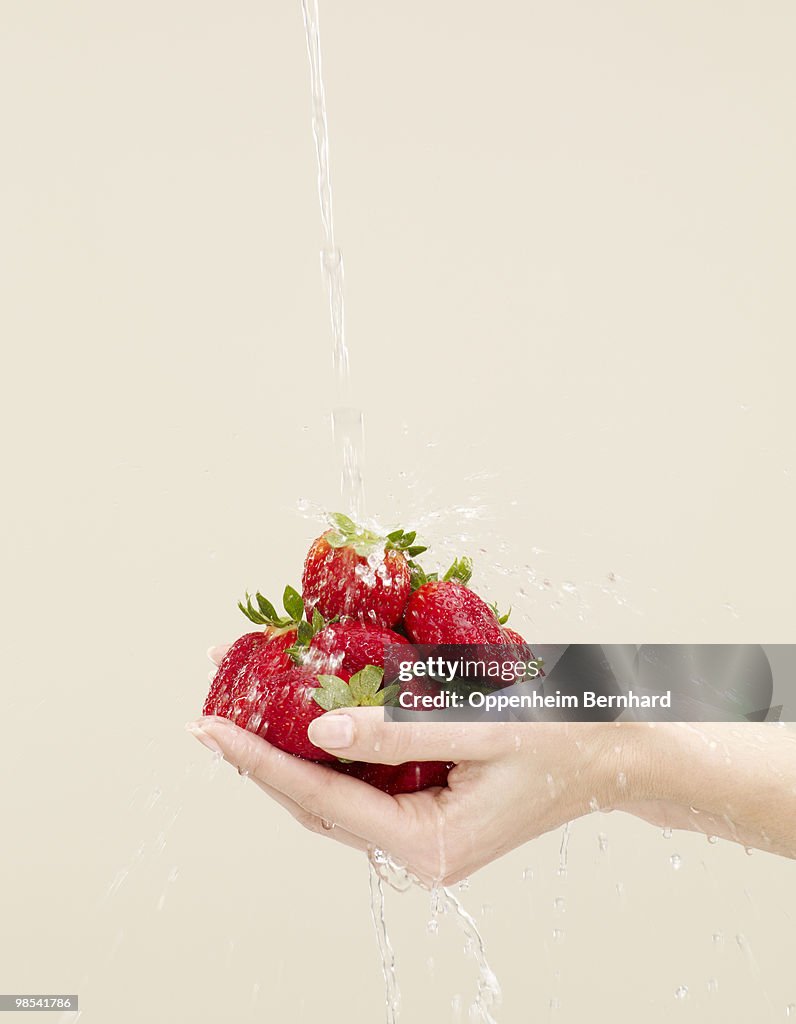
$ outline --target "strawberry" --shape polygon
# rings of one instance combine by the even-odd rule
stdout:
[[[265,633],[277,646],[272,647],[272,653],[276,654],[277,650],[281,650],[284,656],[273,664],[272,670],[285,669],[302,660],[301,655],[312,639],[327,623],[317,611],[313,613],[309,621],[304,618],[305,606],[300,594],[293,587],[287,586],[283,594],[284,616],[279,615],[272,604],[258,592],[253,599],[247,592],[246,603],[239,602],[238,607],[248,619],[256,624],[265,626]],[[328,660],[321,659],[317,664],[324,667],[318,670],[327,670],[331,667]]]
[[[398,686],[382,687],[383,669],[370,665],[352,675],[343,669],[327,673],[319,670],[318,659],[329,659],[329,655],[319,652],[313,667],[290,662],[284,667],[286,635],[271,638],[266,634],[247,634],[235,643],[225,657],[213,682],[203,713],[222,715],[240,727],[259,735],[286,752],[310,760],[337,763],[336,757],[311,743],[306,732],[310,722],[326,711],[346,707],[382,705],[395,696]]]
[[[412,643],[429,645],[444,644],[484,644],[501,645],[507,642],[497,611],[467,587],[472,571],[472,564],[467,557],[455,561],[442,580],[426,577],[412,594],[406,607],[403,624]]]
[[[257,591],[254,598],[255,605],[251,596],[246,593],[246,604],[239,602],[238,607],[245,616],[255,624],[265,626],[272,635],[292,631],[294,640],[299,647],[306,647],[314,635],[325,626],[326,622],[318,612],[308,613],[305,621],[305,604],[300,594],[292,586],[287,586],[283,594],[284,616],[279,615],[272,604]]]
[[[328,653],[334,660],[342,657],[341,668],[353,674],[369,664],[384,667],[386,645],[404,645],[407,649],[407,658],[412,656],[411,646],[406,638],[388,629],[348,620],[332,623],[317,633],[310,644],[310,650]],[[413,792],[433,786],[445,786],[449,765],[441,762],[409,762],[397,766],[355,762],[339,765],[340,769],[392,795]],[[402,684],[401,690],[415,692],[437,692],[424,680],[414,679],[409,683]]]
[[[225,716],[240,727],[259,735],[278,748],[296,756],[316,761],[336,762],[334,756],[311,743],[307,735],[307,729],[311,721],[325,712],[314,698],[321,684],[318,675],[309,668],[295,665],[272,673],[266,659],[261,659],[256,655],[248,664],[244,684],[238,688],[237,694],[230,702]],[[340,677],[340,685],[345,686],[346,682]]]
[[[414,543],[416,533],[397,530],[384,537],[357,526],[348,517],[338,513],[329,517],[333,527],[314,541],[306,557],[302,581],[304,602],[311,613],[316,610],[327,619],[346,616],[378,626],[391,627],[400,620],[411,590],[411,565],[409,560],[427,549]]]
[[[515,645],[525,645],[527,642],[518,632],[509,627],[504,625],[503,630],[508,643]]]
[[[339,660],[340,667],[352,674],[357,672],[367,665],[374,665],[383,669],[387,645],[409,645],[409,641],[401,635],[387,628],[358,622],[353,620],[346,620],[331,623],[316,633],[309,645],[310,650],[322,652]]]
[[[202,710],[202,715],[224,715],[229,702],[230,695],[237,685],[252,655],[270,640],[265,632],[259,631],[244,634],[230,647],[214,676]]]
[[[374,786],[391,795],[415,792],[436,786],[442,787],[446,785],[448,773],[453,764],[440,762],[409,762],[399,765],[385,765],[362,762],[354,762],[338,766],[340,770]]]

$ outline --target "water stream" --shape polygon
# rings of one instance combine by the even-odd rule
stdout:
[[[435,885],[430,892],[430,899],[433,930],[438,930],[440,916],[447,915],[455,920],[465,935],[465,951],[475,959],[477,968],[476,995],[469,1012],[469,1019],[478,1024],[496,1024],[491,1011],[500,1003],[501,991],[497,978],[486,957],[485,944],[474,919],[455,894],[446,887]],[[370,854],[371,890],[371,909],[378,936],[387,991],[387,1024],[396,1024],[400,1002],[400,996],[395,973],[395,959],[384,928],[385,898],[384,884],[398,892],[404,893],[413,886],[424,887],[412,873],[397,863],[384,851],[375,848]]]
[[[317,179],[323,238],[320,253],[321,272],[328,297],[332,339],[332,356],[334,379],[334,396],[331,417],[333,437],[341,467],[341,487],[342,509],[358,522],[364,515],[364,482],[362,468],[364,445],[364,417],[362,411],[353,406],[349,354],[345,331],[344,280],[343,256],[335,240],[332,187],[330,171],[328,122],[322,68],[318,0],[301,0],[310,70],[312,125],[318,173]]]
[[[362,469],[364,445],[364,415],[352,404],[349,352],[345,335],[344,278],[342,254],[335,240],[327,110],[323,77],[318,4],[317,0],[301,0],[309,61],[312,105],[312,127],[318,171],[318,189],[323,235],[321,270],[328,297],[331,323],[335,398],[331,417],[333,438],[341,467],[341,495],[344,509],[356,522],[364,516],[364,482]],[[387,1024],[397,1024],[400,1007],[400,992],[397,980],[394,954],[388,936],[385,919],[385,882],[398,891],[404,891],[417,882],[412,875],[395,864],[382,851],[374,850],[369,860],[371,911],[379,947],[386,990]],[[500,989],[495,976],[486,959],[484,943],[473,918],[448,889],[435,886],[432,892],[432,915],[435,922],[439,913],[450,913],[464,931],[467,951],[475,957],[478,972],[476,998],[471,1009],[471,1020],[495,1024],[491,1011],[500,998]]]

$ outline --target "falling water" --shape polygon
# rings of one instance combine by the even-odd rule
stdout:
[[[332,357],[336,395],[331,416],[333,437],[341,467],[341,493],[344,510],[357,520],[364,515],[364,486],[362,468],[364,445],[364,422],[362,412],[352,405],[349,352],[346,340],[343,284],[344,274],[342,253],[335,240],[329,153],[328,123],[322,70],[318,0],[301,0],[310,69],[312,112],[312,127],[318,171],[318,187],[323,237],[320,257],[322,276],[328,297],[332,335]]]
[[[364,446],[364,420],[362,411],[352,405],[349,353],[345,333],[342,254],[335,240],[329,152],[328,122],[322,68],[318,0],[301,0],[310,68],[312,107],[312,126],[318,170],[318,189],[323,235],[321,254],[321,271],[328,296],[333,345],[332,354],[335,394],[331,418],[333,438],[341,467],[341,493],[344,509],[357,521],[364,516],[364,483],[362,469]],[[388,1024],[397,1024],[400,1004],[400,993],[397,982],[394,957],[385,925],[384,881],[399,891],[404,891],[417,881],[380,851],[374,850],[369,858],[371,910],[378,941],[386,987]],[[444,911],[451,911],[466,934],[468,948],[476,959],[478,970],[477,996],[472,1008],[476,1019],[486,1024],[494,1024],[491,1010],[500,998],[500,991],[496,978],[486,959],[483,941],[472,917],[448,889],[435,889],[436,898]]]
[[[400,991],[397,980],[394,955],[386,928],[384,888],[383,878],[377,865],[379,858],[384,858],[380,851],[374,851],[369,863],[371,914],[376,932],[385,984],[386,996],[387,1024],[397,1024],[400,1007]]]
[[[441,890],[444,909],[453,911],[460,926],[464,932],[466,939],[466,949],[475,957],[478,973],[476,998],[471,1008],[470,1018],[485,1024],[495,1024],[495,1019],[492,1015],[492,1009],[500,1002],[501,992],[497,978],[486,958],[485,946],[474,919],[465,909],[458,898],[447,887]]]
[[[491,1012],[500,1002],[501,992],[497,977],[487,961],[484,942],[474,919],[451,890],[435,884],[431,892],[432,921],[438,925],[438,915],[451,913],[464,933],[467,952],[474,957],[478,971],[476,997],[470,1009],[470,1020],[482,1024],[496,1024]],[[397,1010],[397,1003],[392,1002],[397,994],[394,957],[385,932],[382,937],[384,906],[384,882],[400,893],[421,882],[409,871],[398,864],[384,851],[375,848],[370,855],[371,885],[371,907],[379,938],[388,996],[388,1024],[393,1024],[395,1018],[389,1014]],[[387,953],[385,958],[385,941]],[[374,880],[380,883],[377,887]]]

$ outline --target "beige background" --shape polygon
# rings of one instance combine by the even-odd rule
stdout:
[[[207,645],[243,630],[234,602],[247,585],[276,593],[296,578],[315,524],[296,513],[298,497],[334,507],[338,481],[328,430],[330,343],[316,255],[320,237],[309,121],[308,73],[298,2],[0,2],[0,332],[4,347],[4,693],[0,990],[80,990],[87,1022],[381,1020],[382,986],[369,916],[365,862],[304,832],[229,770],[219,770],[181,730],[204,696]],[[338,233],[346,257],[349,336],[355,381],[367,419],[368,509],[388,520],[423,521],[430,536],[479,555],[478,584],[543,641],[793,641],[793,356],[795,9],[789,0],[706,0],[393,4],[338,0],[322,9]],[[549,836],[481,872],[464,898],[479,919],[506,997],[499,1021],[779,1021],[794,1002],[795,864],[686,835],[667,840],[646,825],[617,817],[574,824],[566,880],[557,875],[560,835]],[[429,937],[424,897],[388,900],[407,1021],[455,1020],[451,999],[472,1000],[475,973],[451,921]]]

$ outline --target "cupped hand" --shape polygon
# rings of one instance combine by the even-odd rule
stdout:
[[[287,754],[220,717],[203,718],[188,727],[199,740],[222,755],[308,828],[364,851],[382,849],[427,884],[454,882],[521,844],[593,810],[621,810],[661,827],[697,831],[796,859],[796,731],[767,723],[387,723],[380,708],[347,708],[325,714],[310,724],[310,741],[343,759],[395,765],[411,761],[453,761],[446,787],[392,797],[358,779]],[[221,645],[207,652],[217,665],[229,647]]]
[[[630,799],[635,768],[630,733],[612,724],[385,722],[383,708],[352,708],[325,714],[310,724],[310,741],[344,759],[396,765],[409,761],[455,761],[446,786],[393,797],[355,778],[284,753],[261,738],[217,717],[203,718],[189,727],[195,736],[250,778],[308,829],[364,851],[382,849],[426,884],[455,882],[512,849],[591,810],[609,810]]]

